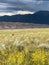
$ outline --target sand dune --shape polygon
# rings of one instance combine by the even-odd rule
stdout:
[[[38,24],[30,23],[26,23],[14,22],[0,22],[0,29],[17,29],[30,28],[49,28],[49,25],[43,24]]]

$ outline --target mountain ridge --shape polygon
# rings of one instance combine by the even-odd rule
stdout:
[[[2,21],[9,22],[22,22],[29,23],[42,24],[49,24],[49,11],[40,11],[36,12],[34,14],[30,14],[20,15],[21,14],[17,15],[10,16],[4,15],[6,16],[0,16],[0,22],[4,22]]]

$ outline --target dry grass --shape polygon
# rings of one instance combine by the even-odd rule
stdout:
[[[36,28],[32,29],[19,29],[15,30],[17,29],[13,30],[0,30],[0,65],[49,65],[49,28],[45,28],[37,29],[39,28]]]

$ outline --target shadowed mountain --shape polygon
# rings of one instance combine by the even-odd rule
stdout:
[[[49,24],[49,11],[38,11],[40,12],[36,12],[33,16],[34,23],[46,24]]]
[[[6,16],[0,16],[0,21],[3,22],[1,21],[10,22],[22,22],[29,23],[42,24],[49,24],[49,11],[39,11],[33,14],[22,15],[18,15],[8,16],[4,15]]]
[[[39,11],[33,14],[21,15],[20,15],[6,16],[7,15],[3,16],[0,16],[0,29],[14,29],[18,28],[16,29],[24,28],[22,29],[27,28],[49,28],[49,11]]]

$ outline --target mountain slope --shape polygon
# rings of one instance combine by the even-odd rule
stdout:
[[[49,11],[39,11],[33,14],[20,15],[7,16],[6,15],[4,16],[0,16],[0,21],[3,22],[1,21],[10,22],[21,22],[30,23],[43,24],[49,24]]]

